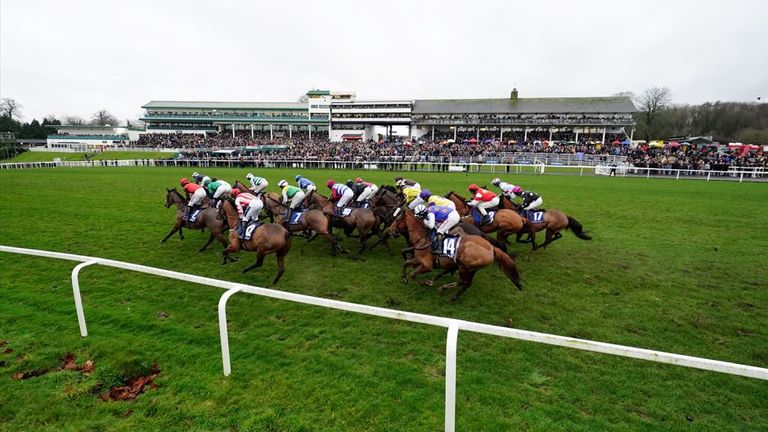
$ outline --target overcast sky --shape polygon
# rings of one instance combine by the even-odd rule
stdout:
[[[579,0],[547,1],[312,1],[76,1],[1,0],[0,5],[0,97],[12,97],[23,105],[24,121],[47,116],[77,115],[89,119],[92,113],[104,107],[122,120],[141,116],[141,105],[151,100],[294,101],[309,88],[356,91],[358,99],[464,98],[507,97],[514,85],[523,97],[601,96],[623,91],[639,92],[652,86],[669,86],[675,103],[699,103],[707,101],[755,101],[757,97],[768,98],[768,1],[764,0],[616,2]]]

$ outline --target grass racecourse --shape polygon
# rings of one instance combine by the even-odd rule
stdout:
[[[69,279],[74,262],[0,253],[0,431],[438,431],[443,429],[446,330],[245,295],[234,295],[228,309],[233,375],[222,375],[216,304],[223,290],[99,266],[84,268],[80,279],[90,336],[80,338]],[[309,244],[295,237],[285,274],[276,289],[334,299],[747,364],[768,368],[768,188],[767,184],[619,178],[528,175],[504,178],[544,195],[545,207],[556,207],[579,220],[595,238],[587,243],[567,232],[548,249],[528,255],[528,246],[514,245],[525,288],[519,293],[495,266],[481,271],[459,302],[448,302],[450,294],[399,281],[401,238],[393,242],[393,253],[381,247],[365,254],[365,262],[329,257],[327,244],[321,238]],[[456,422],[458,431],[768,431],[768,385],[765,381],[463,332],[458,343]],[[275,256],[268,257],[264,267],[242,275],[241,271],[256,258],[241,251],[241,262],[221,266],[220,245],[198,254],[208,235],[194,232],[159,243],[171,227],[176,210],[163,208],[164,192],[193,170],[165,168],[56,169],[0,171],[0,244],[96,256],[266,287],[275,275]],[[148,388],[133,401],[102,401],[99,396],[128,378],[149,373],[153,361],[158,365],[157,388]],[[463,191],[468,183],[490,183],[488,175],[408,173],[434,192]],[[341,181],[358,174],[378,183],[392,183],[393,172],[303,171],[318,183],[332,177]],[[92,359],[95,368],[90,376],[71,370],[58,370],[66,353],[73,353],[78,364]],[[245,178],[246,169],[216,169],[203,172],[231,181]],[[273,184],[298,172],[277,169],[258,171]],[[48,372],[18,381],[12,375],[32,371]]]

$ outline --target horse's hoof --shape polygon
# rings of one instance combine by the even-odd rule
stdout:
[[[402,277],[401,280],[404,285],[407,285],[408,283],[408,279],[406,277]]]

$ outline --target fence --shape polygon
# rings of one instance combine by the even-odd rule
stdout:
[[[84,267],[96,264],[222,288],[227,290],[220,298],[218,305],[221,350],[224,375],[229,376],[231,372],[226,307],[229,297],[240,292],[357,313],[447,328],[445,388],[445,432],[455,431],[456,359],[459,330],[565,347],[694,368],[759,379],[768,380],[768,369],[683,355],[529,331],[496,326],[474,322],[389,309],[279,291],[237,283],[218,280],[135,264],[101,258],[0,245],[0,252],[46,257],[81,262],[73,270],[71,276],[74,298],[81,336],[87,337],[87,330],[80,292],[79,273]]]
[[[605,165],[581,165],[547,164],[542,160],[534,159],[528,162],[512,164],[455,162],[331,161],[297,160],[239,160],[155,159],[132,159],[130,160],[107,160],[73,161],[6,163],[0,164],[0,169],[25,169],[71,167],[79,168],[102,167],[186,167],[194,169],[205,168],[234,168],[249,169],[272,168],[315,169],[340,169],[364,171],[434,172],[454,172],[496,175],[515,174],[527,174],[586,175],[609,175],[612,167]],[[747,181],[768,181],[768,170],[764,167],[730,167],[727,171],[637,167],[624,165],[616,165],[616,175],[621,176],[634,177],[712,180]]]

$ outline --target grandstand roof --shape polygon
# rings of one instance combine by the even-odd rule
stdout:
[[[513,100],[508,98],[490,99],[448,99],[416,100],[413,109],[413,114],[441,114],[484,113],[609,113],[630,113],[638,111],[630,99],[630,97],[583,97],[561,98],[521,98]]]
[[[224,110],[231,109],[256,110],[302,110],[306,111],[308,108],[306,103],[286,102],[221,102],[199,101],[151,101],[142,106],[142,108],[149,109],[220,109]]]

